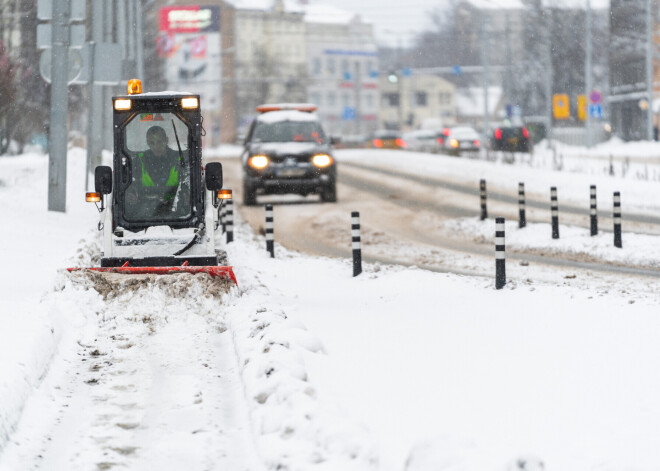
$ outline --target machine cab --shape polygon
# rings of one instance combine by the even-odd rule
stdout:
[[[204,220],[205,207],[201,155],[201,117],[199,95],[171,92],[143,93],[138,86],[134,92],[124,96],[113,97],[113,125],[114,133],[113,178],[114,188],[112,200],[113,227],[135,232],[153,226],[165,225],[174,228],[189,228],[199,226]]]

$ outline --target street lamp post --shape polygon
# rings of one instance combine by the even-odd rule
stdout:
[[[591,25],[592,21],[591,16],[590,0],[586,0],[586,36],[585,59],[585,76],[586,100],[587,112],[585,118],[586,142],[587,148],[591,148],[592,144],[591,123],[591,116],[589,103],[591,102],[590,97],[592,86],[592,64],[591,60],[592,50]]]

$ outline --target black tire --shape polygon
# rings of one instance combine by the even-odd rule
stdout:
[[[336,202],[337,200],[336,185],[333,181],[333,183],[329,185],[322,191],[321,196],[321,200],[324,202]]]
[[[243,204],[246,206],[253,206],[257,204],[256,197],[256,189],[250,185],[246,182],[244,182],[243,189]]]

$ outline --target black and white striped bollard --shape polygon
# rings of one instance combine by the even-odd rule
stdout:
[[[233,242],[233,200],[230,198],[225,201],[226,207],[225,214],[223,217],[223,224],[225,228],[226,234],[226,242],[228,243]]]
[[[598,233],[597,208],[596,185],[591,185],[590,188],[590,235],[595,237]]]
[[[480,183],[480,192],[481,212],[480,219],[484,221],[487,217],[487,201],[486,184],[486,180],[481,178]]]
[[[496,289],[502,289],[506,283],[505,264],[505,218],[501,217],[496,217],[495,247],[496,270],[495,285]]]
[[[524,183],[520,182],[518,186],[519,208],[519,228],[524,228],[526,225],[525,204],[525,200]]]
[[[265,207],[265,226],[266,248],[270,254],[271,258],[274,258],[274,227],[273,208],[272,204],[266,204]]]
[[[613,210],[614,232],[614,246],[618,248],[622,248],[621,227],[621,207],[620,192],[614,192],[613,197]]]
[[[226,233],[226,216],[227,206],[226,201],[222,201],[221,206],[219,210],[219,222],[221,226],[221,229],[222,233]]]
[[[362,271],[361,246],[361,240],[360,227],[359,212],[354,210],[351,214],[351,228],[352,244],[353,266],[353,277],[358,276]]]
[[[559,239],[559,233],[558,212],[558,208],[557,191],[556,187],[551,187],[551,209],[552,231],[552,239]]]

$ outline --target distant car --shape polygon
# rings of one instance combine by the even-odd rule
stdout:
[[[494,151],[517,152],[524,152],[531,153],[533,148],[532,140],[526,126],[500,126],[495,129],[491,138],[491,147]]]
[[[374,133],[371,142],[371,147],[375,148],[390,149],[406,149],[408,146],[406,142],[398,131],[388,130],[379,130]]]
[[[310,194],[319,194],[322,201],[335,202],[337,198],[336,191],[336,166],[330,140],[326,135],[315,112],[316,106],[312,104],[300,103],[260,105],[257,109],[259,114],[250,127],[244,143],[244,151],[242,155],[243,175],[243,201],[245,205],[256,205],[258,195],[279,194],[299,194],[303,196]]]
[[[363,148],[367,146],[368,141],[368,137],[365,135],[347,135],[345,134],[340,137],[332,137],[334,144],[334,148],[338,149],[339,148],[343,149],[352,148]]]
[[[418,130],[402,134],[403,140],[407,143],[407,149],[421,152],[438,153],[441,148],[440,142],[444,142],[444,140],[439,140],[437,131],[431,130]]]
[[[465,153],[474,153],[479,151],[481,147],[480,137],[476,130],[467,126],[458,126],[450,129],[448,133],[445,136],[445,144],[444,148],[446,153],[450,155],[460,156]]]

